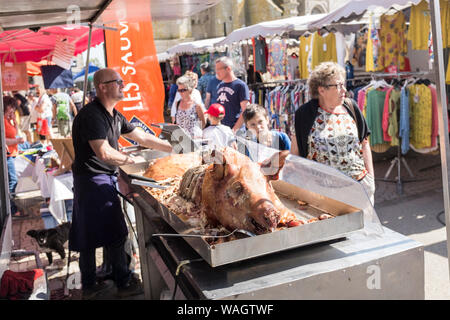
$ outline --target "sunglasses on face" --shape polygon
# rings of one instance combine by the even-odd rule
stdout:
[[[188,91],[188,89],[178,89],[177,91],[181,93]]]
[[[124,81],[123,83],[123,80],[119,79],[113,79],[115,80],[111,80],[104,82],[102,82],[102,84],[106,84],[116,82],[119,86],[123,85]]]

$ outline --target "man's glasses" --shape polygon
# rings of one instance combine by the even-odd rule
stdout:
[[[188,91],[188,89],[178,89],[177,91],[181,93],[184,92]]]
[[[115,82],[120,86],[124,84],[122,83],[124,83],[122,79],[113,79],[115,80],[105,81],[107,82],[102,82],[102,84],[106,84],[110,83]]]

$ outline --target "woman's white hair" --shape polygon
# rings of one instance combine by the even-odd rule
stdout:
[[[184,76],[179,77],[176,82],[176,83],[178,86],[181,85],[183,86],[190,91],[192,91],[194,88],[194,82],[192,78],[184,75]]]

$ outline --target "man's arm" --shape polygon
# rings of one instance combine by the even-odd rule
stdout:
[[[75,117],[77,114],[77,109],[73,101],[71,99],[70,102],[70,106]]]
[[[57,107],[56,103],[52,101],[52,111],[53,115],[52,119],[56,119],[57,112],[57,108],[55,107]],[[49,126],[52,124],[48,124]]]
[[[243,101],[242,100],[240,104],[241,108],[241,113],[237,121],[232,129],[234,134],[235,133],[242,127],[242,126],[244,122],[243,116],[243,112],[246,108],[249,103],[248,99]]]
[[[205,104],[204,102],[205,106],[206,111],[209,108],[211,100],[211,93],[206,92],[208,93],[206,93]]]
[[[153,135],[138,129],[134,129],[132,132],[122,135],[129,139],[133,140],[137,142],[141,145],[145,147],[162,151],[170,153],[172,152],[172,146],[166,141],[164,141]]]
[[[123,153],[112,148],[108,141],[104,139],[99,139],[97,140],[90,140],[89,143],[92,149],[95,153],[98,158],[102,161],[109,165],[119,166],[129,164],[135,164],[134,160],[129,156]]]

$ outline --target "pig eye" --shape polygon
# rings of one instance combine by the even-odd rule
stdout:
[[[232,189],[235,194],[239,194],[243,193],[244,189],[243,185],[239,182],[237,181],[232,184]]]

